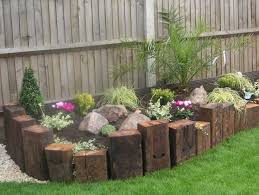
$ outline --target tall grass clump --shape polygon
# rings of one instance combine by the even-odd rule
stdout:
[[[208,102],[211,103],[228,103],[233,104],[236,110],[240,111],[244,109],[247,102],[247,101],[241,98],[237,91],[235,91],[229,88],[215,88],[208,96]]]
[[[101,104],[106,104],[119,105],[123,105],[127,108],[131,109],[135,109],[138,108],[139,104],[139,100],[134,90],[135,89],[128,88],[125,86],[120,86],[122,87],[113,88],[106,90],[103,97],[101,101]]]
[[[253,92],[255,91],[255,89],[251,81],[246,77],[241,74],[243,73],[229,73],[220,77],[217,81],[217,83],[220,88],[224,88],[227,87],[233,89],[231,90],[244,91],[242,90]]]

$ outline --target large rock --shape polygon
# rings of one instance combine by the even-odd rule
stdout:
[[[190,95],[190,100],[193,104],[197,104],[202,105],[207,103],[207,93],[203,86],[202,86],[199,88],[194,89]]]
[[[127,116],[128,112],[125,106],[121,105],[105,105],[103,106],[98,109],[94,110],[94,112],[98,113],[105,117],[109,122],[115,122],[120,118]]]
[[[81,131],[88,131],[94,134],[98,134],[100,133],[100,129],[104,126],[108,124],[109,124],[108,120],[100,114],[99,114],[95,112],[92,112],[88,114],[80,124],[79,129]]]
[[[151,121],[149,120],[151,119],[146,116],[137,112],[130,114],[124,121],[120,127],[119,130],[138,129],[137,128],[138,123],[140,123],[146,121]]]

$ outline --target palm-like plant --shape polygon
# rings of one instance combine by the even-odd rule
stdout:
[[[181,88],[186,89],[190,81],[199,73],[209,68],[214,63],[216,58],[222,53],[222,49],[220,47],[220,40],[208,36],[201,39],[201,35],[206,31],[206,27],[203,22],[199,23],[194,31],[190,32],[186,31],[183,24],[183,19],[177,15],[175,11],[161,13],[163,23],[165,23],[168,29],[168,38],[160,41],[146,41],[143,43],[136,42],[132,43],[126,42],[124,47],[130,48],[136,51],[136,62],[133,64],[121,65],[113,70],[113,76],[115,80],[124,74],[137,68],[140,68],[158,75],[158,79],[165,81],[166,83],[177,82],[179,83]],[[145,62],[149,58],[153,58],[153,64],[148,68]],[[209,50],[210,54],[205,58],[201,58],[201,53]],[[231,48],[235,45],[229,45]]]

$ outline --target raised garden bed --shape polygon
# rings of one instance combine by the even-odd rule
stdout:
[[[193,156],[202,154],[212,147],[231,137],[235,133],[240,120],[234,120],[237,116],[232,107],[225,104],[209,104],[200,107],[200,121],[181,120],[170,123],[164,120],[158,121],[147,121],[139,124],[138,129],[134,129],[125,131],[118,131],[106,137],[99,136],[107,142],[107,149],[102,149],[95,151],[85,151],[73,154],[73,145],[65,144],[53,144],[54,137],[53,131],[39,125],[35,125],[35,120],[25,114],[22,108],[14,105],[5,107],[5,125],[8,153],[10,153],[21,169],[31,176],[43,180],[49,179],[53,181],[71,181],[75,180],[81,182],[98,181],[110,179],[125,179],[131,177],[140,176],[148,172],[172,167],[189,159]],[[259,112],[259,104],[249,103],[245,114],[240,117],[244,121],[251,121],[243,123],[246,128],[256,128],[259,124],[259,120],[256,114]],[[15,139],[11,134],[17,135]]]

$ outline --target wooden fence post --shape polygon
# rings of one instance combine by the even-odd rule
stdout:
[[[144,19],[145,25],[145,39],[148,41],[155,40],[155,0],[145,0],[144,5],[145,3],[145,15]],[[154,59],[147,59],[147,70],[148,68],[146,75],[146,85],[147,87],[151,87],[156,85],[156,75],[151,73],[149,70],[150,70],[154,61]]]

